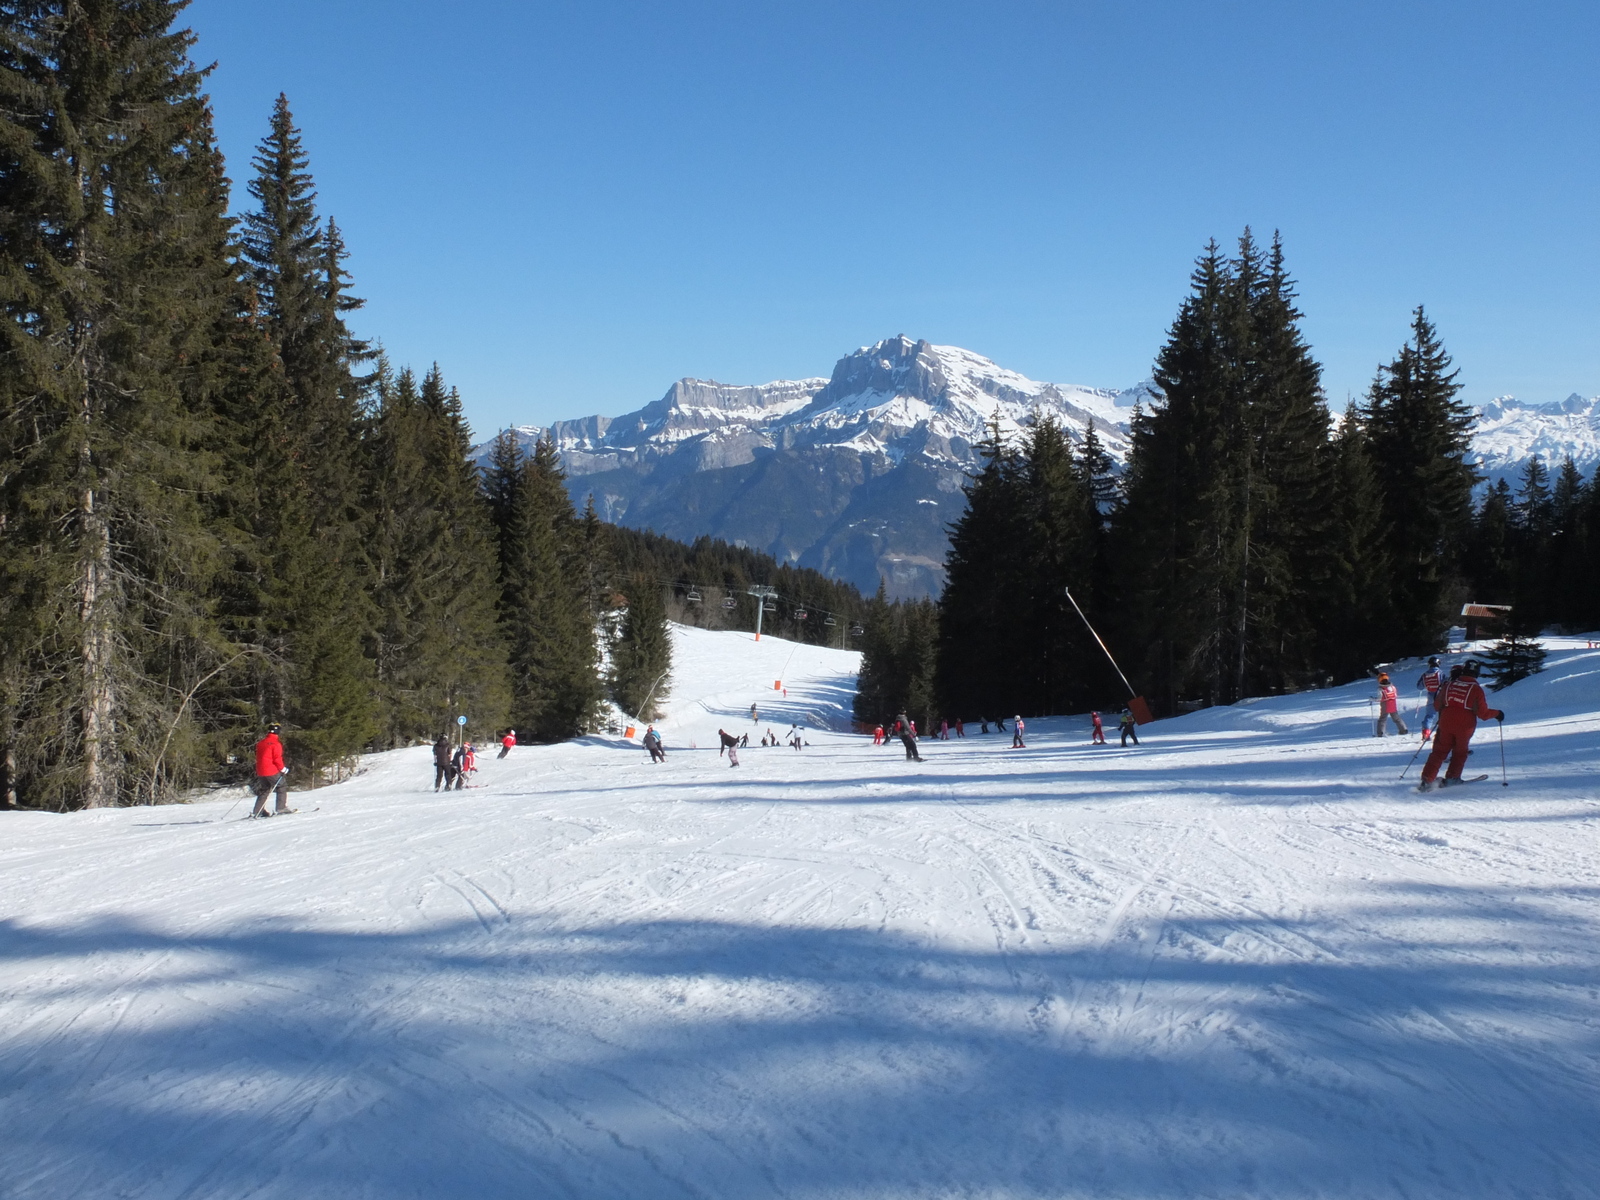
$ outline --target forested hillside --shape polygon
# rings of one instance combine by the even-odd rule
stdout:
[[[464,714],[475,737],[512,725],[524,741],[564,739],[590,726],[607,694],[626,708],[649,701],[637,680],[667,671],[666,611],[701,580],[737,597],[728,622],[752,617],[744,590],[753,581],[845,614],[861,606],[852,590],[750,553],[622,533],[574,510],[552,447],[502,441],[485,473],[466,460],[472,442],[459,395],[438,372],[393,368],[346,324],[363,302],[352,294],[343,239],[333,216],[319,211],[313,176],[286,98],[279,97],[246,177],[243,215],[231,213],[232,194],[187,32],[171,28],[181,3],[43,4],[8,11],[0,54],[0,292],[6,311],[0,353],[0,755],[5,804],[56,809],[159,801],[249,770],[251,745],[266,721],[280,722],[296,786],[343,773],[358,753],[437,736]],[[810,627],[786,604],[776,624],[793,635]]]
[[[993,430],[952,533],[946,588],[938,605],[875,603],[867,621],[858,717],[875,721],[904,708],[928,727],[935,718],[1059,713],[1122,705],[1129,695],[1068,598],[1068,588],[1158,713],[1351,680],[1378,662],[1439,649],[1465,601],[1512,605],[1512,630],[1600,628],[1600,483],[1585,480],[1569,458],[1552,479],[1537,458],[1525,465],[1518,487],[1501,481],[1475,504],[1469,410],[1439,333],[1419,306],[1404,345],[1339,421],[1331,417],[1279,241],[1262,249],[1247,231],[1231,258],[1213,243],[1201,257],[1154,369],[1165,402],[1135,411],[1127,471],[1115,481],[1092,438],[1072,446],[1047,413],[1012,442]]]

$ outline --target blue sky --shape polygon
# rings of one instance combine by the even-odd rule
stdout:
[[[507,424],[636,409],[684,375],[747,383],[828,373],[841,353],[897,333],[964,346],[1040,380],[1123,387],[1145,378],[1205,240],[1281,230],[1331,402],[1359,393],[1404,340],[1410,309],[1425,303],[1457,360],[1469,400],[1508,393],[1539,401],[1600,392],[1600,90],[1594,86],[1600,11],[1596,3],[1232,3],[655,3],[363,0],[197,0],[183,18],[198,32],[238,204],[276,93],[287,92],[310,153],[323,207],[345,230],[357,292],[369,300],[356,325],[402,364],[440,363],[481,435]]]

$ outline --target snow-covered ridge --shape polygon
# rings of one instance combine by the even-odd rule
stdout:
[[[1505,477],[1514,482],[1523,465],[1534,456],[1539,458],[1553,471],[1568,454],[1586,477],[1591,477],[1600,459],[1600,396],[1585,398],[1575,392],[1563,401],[1541,404],[1524,403],[1511,396],[1499,397],[1481,407],[1474,429],[1473,443],[1481,472],[1491,484]]]
[[[616,419],[596,416],[542,426],[519,426],[513,432],[529,443],[542,434],[552,436],[570,474],[583,476],[689,451],[696,469],[742,465],[764,451],[842,448],[896,462],[917,455],[939,465],[965,468],[977,462],[977,447],[995,420],[1004,435],[1015,437],[1037,412],[1055,415],[1075,443],[1091,425],[1114,462],[1125,462],[1133,406],[1160,398],[1149,382],[1120,391],[1035,381],[968,350],[898,336],[861,349],[840,359],[830,377],[741,386],[687,378],[677,381],[660,400]]]

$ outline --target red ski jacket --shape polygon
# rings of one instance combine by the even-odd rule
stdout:
[[[1477,719],[1503,718],[1503,711],[1489,708],[1484,690],[1474,678],[1464,676],[1451,682],[1437,694],[1436,703],[1441,714],[1448,715],[1455,714],[1457,719],[1469,718],[1474,726]]]
[[[275,733],[269,733],[256,744],[256,775],[261,776],[275,776],[281,773],[283,768],[282,745]]]

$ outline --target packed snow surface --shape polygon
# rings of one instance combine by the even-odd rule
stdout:
[[[1414,738],[1372,738],[1366,686],[1250,702],[1145,727],[1142,747],[1090,747],[1086,719],[1030,721],[1024,750],[997,735],[923,744],[924,764],[845,731],[856,656],[743,634],[679,631],[664,766],[621,738],[519,749],[484,763],[472,791],[433,794],[427,746],[371,757],[356,780],[297,798],[299,815],[241,823],[237,792],[193,806],[62,815],[0,814],[0,1192],[11,1197],[1575,1197],[1600,1195],[1599,650],[1554,638],[1548,672],[1501,692],[1509,788],[1502,788],[1496,726],[1479,729],[1473,766],[1492,780],[1443,794],[1415,794]],[[802,721],[808,748],[746,749],[736,770],[715,749],[715,729],[783,734]]]

